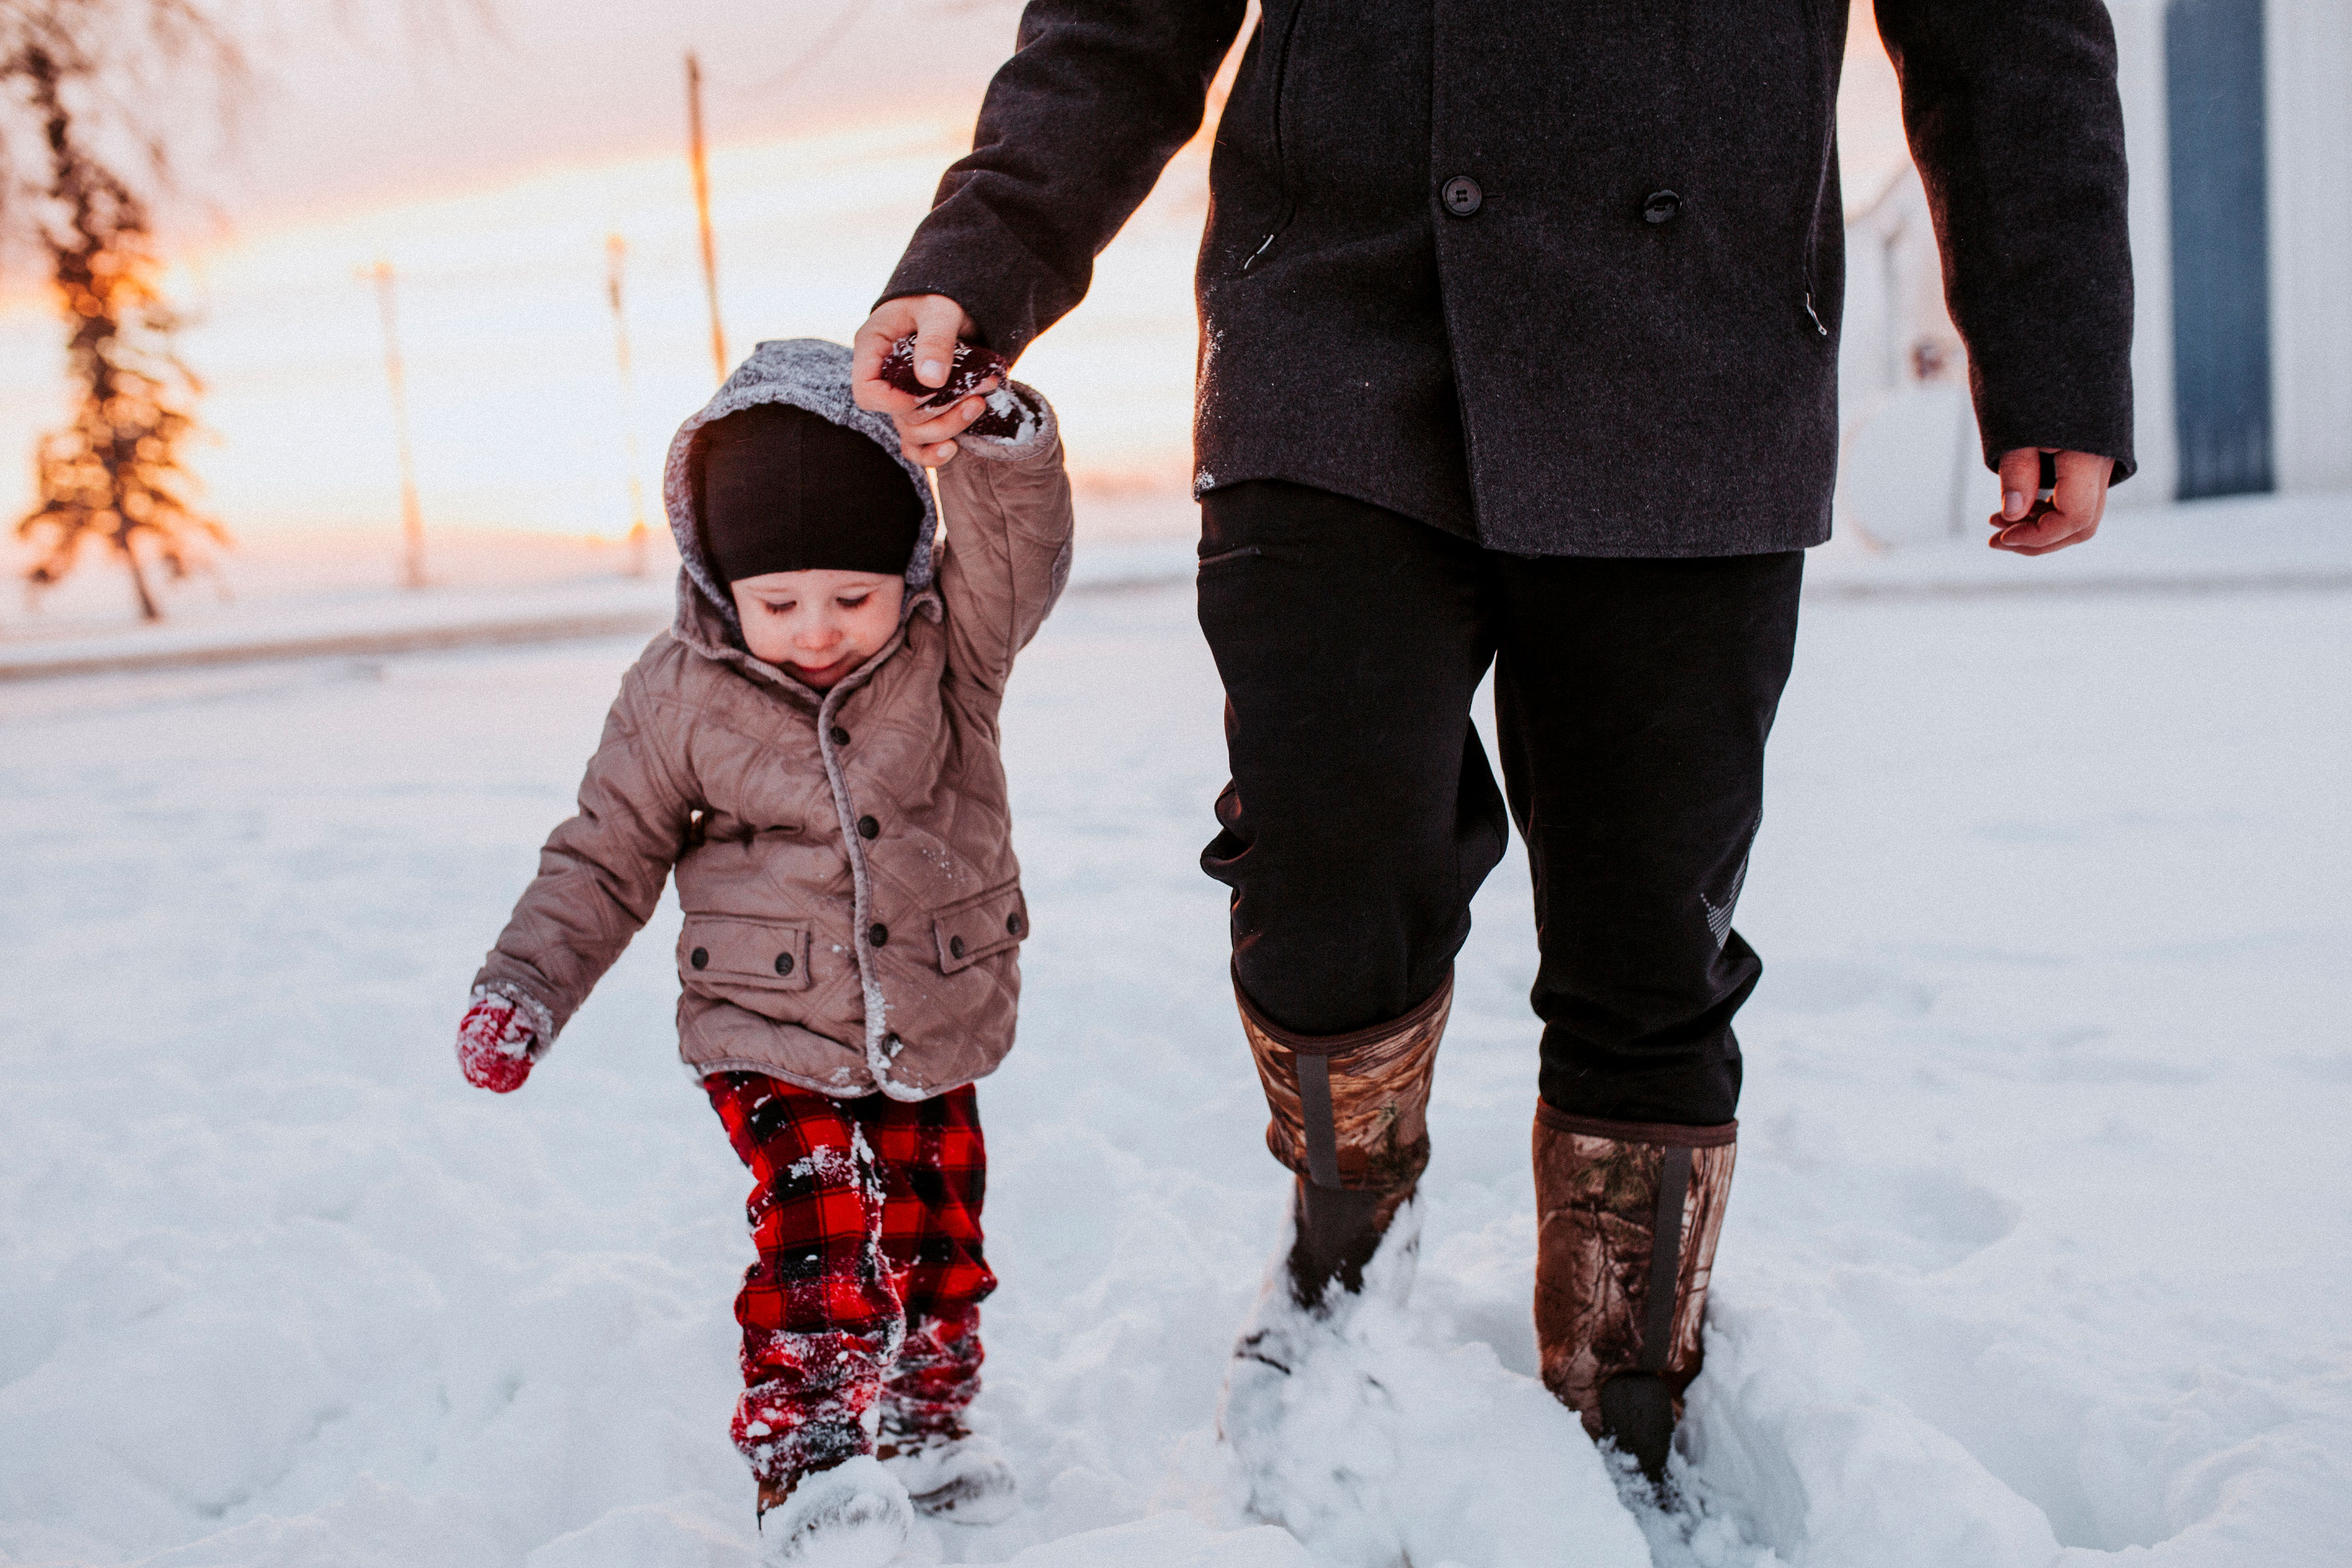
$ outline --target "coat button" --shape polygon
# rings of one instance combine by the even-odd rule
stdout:
[[[1684,205],[1683,198],[1675,191],[1662,190],[1651,194],[1643,203],[1643,215],[1646,222],[1652,225],[1660,225],[1672,221],[1680,215]]]
[[[794,959],[791,953],[779,953],[774,962],[774,969],[776,973],[781,976],[792,974],[794,965]]]
[[[1021,914],[1015,912],[1007,917],[1006,927],[1008,933],[1017,936],[1022,934],[1024,922]]]
[[[709,957],[707,950],[698,946],[689,953],[689,963],[692,968],[698,971],[704,970],[708,966]]]
[[[878,836],[879,826],[877,819],[870,815],[860,816],[856,824],[856,830],[861,837],[870,840],[874,839]]]
[[[886,945],[888,939],[887,926],[880,922],[876,922],[869,927],[867,938],[871,946],[880,948]]]
[[[1467,176],[1457,175],[1447,181],[1442,188],[1442,198],[1446,210],[1455,217],[1467,217],[1478,211],[1483,202],[1483,193],[1478,184]]]
[[[949,948],[951,956],[957,959],[964,958],[967,950],[965,942],[960,935],[950,938]]]
[[[837,747],[846,746],[851,740],[850,732],[843,727],[836,725],[831,728],[829,733],[833,744]]]

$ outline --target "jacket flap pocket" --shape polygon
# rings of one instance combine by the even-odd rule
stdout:
[[[1009,883],[999,889],[950,906],[935,916],[934,924],[940,966],[944,973],[954,973],[992,954],[1017,945],[1029,933],[1025,903],[1017,883]]]
[[[685,921],[678,943],[679,970],[688,980],[702,980],[725,988],[804,990],[811,984],[809,962],[811,933],[807,926],[716,915],[689,915]]]

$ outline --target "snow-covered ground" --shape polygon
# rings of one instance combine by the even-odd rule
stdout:
[[[1306,1543],[1240,1519],[1212,1427],[1223,1360],[1277,1229],[1283,1187],[1223,979],[1222,891],[1193,868],[1222,771],[1218,691],[1181,586],[1075,595],[1015,677],[1005,728],[1034,934],[1021,1047],[981,1093],[992,1139],[990,1382],[978,1413],[1017,1459],[1026,1507],[995,1530],[927,1529],[909,1561],[1018,1561],[1027,1568],[1459,1568],[1660,1564],[2279,1568],[2340,1562],[2352,1537],[2352,1186],[2345,1158],[2352,854],[2352,594],[1814,601],[1774,748],[1769,811],[1739,920],[1769,966],[1743,1025],[1750,1088],[1679,1513],[1628,1515],[1574,1425],[1531,1380],[1532,943],[1517,860],[1483,894],[1437,1088],[1420,1274],[1408,1305],[1362,1325],[1392,1397],[1329,1435],[1369,1503]],[[524,1092],[498,1100],[462,1084],[448,1043],[467,980],[568,795],[634,641],[46,682],[0,689],[0,1563],[743,1568],[753,1560],[751,1485],[727,1441],[745,1177],[672,1052],[671,910],[627,955]]]

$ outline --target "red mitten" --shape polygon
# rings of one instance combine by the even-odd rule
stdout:
[[[468,1083],[502,1094],[519,1089],[529,1076],[532,1063],[530,1053],[538,1037],[530,1022],[521,1015],[515,1002],[502,995],[485,995],[473,1002],[461,1022],[457,1043],[457,1058]]]

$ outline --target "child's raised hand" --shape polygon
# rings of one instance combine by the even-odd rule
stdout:
[[[499,1093],[510,1092],[524,1084],[532,1065],[530,1052],[537,1037],[531,1025],[520,1013],[514,1001],[492,994],[475,1001],[462,1018],[456,1045],[461,1068],[468,1083]]]

